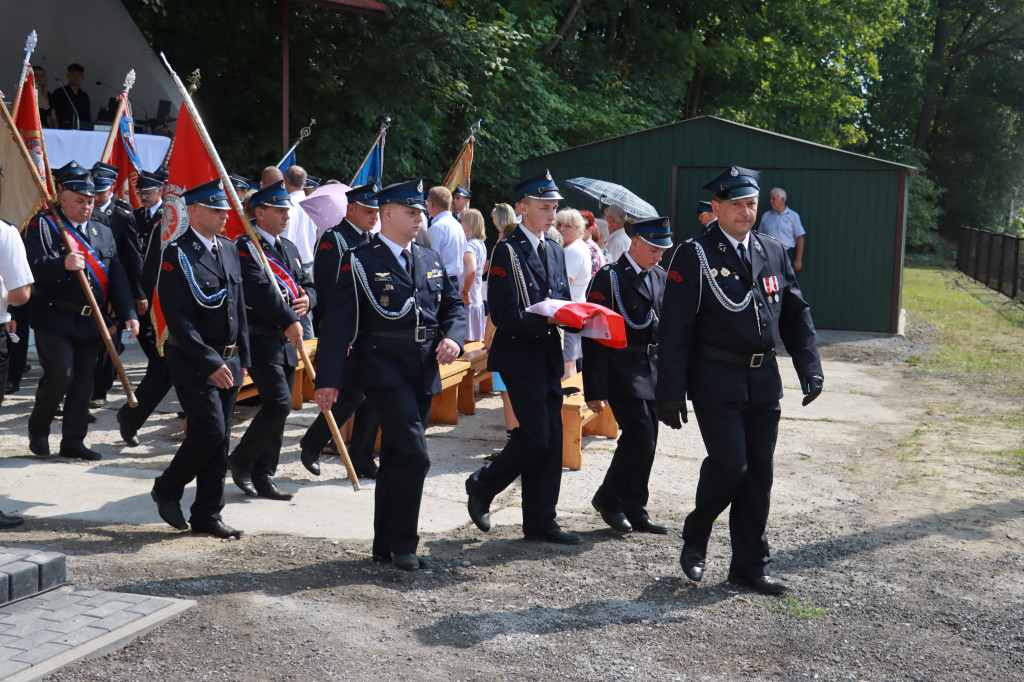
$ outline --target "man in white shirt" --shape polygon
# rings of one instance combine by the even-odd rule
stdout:
[[[607,206],[604,213],[604,219],[608,224],[609,234],[605,242],[609,263],[617,262],[621,255],[629,249],[631,243],[631,239],[625,228],[626,213],[620,206]]]
[[[451,214],[452,193],[445,186],[434,186],[429,192],[427,198],[427,210],[432,220],[429,228],[429,232],[433,249],[439,253],[448,276],[457,290],[459,279],[464,270],[463,255],[466,250],[466,242],[465,233],[458,221]]]
[[[786,203],[787,197],[785,190],[781,188],[772,188],[769,199],[771,210],[765,212],[758,227],[758,232],[774,238],[783,244],[793,266],[794,271],[799,272],[802,268],[802,258],[804,250],[805,232],[798,213],[787,207]]]
[[[20,332],[27,336],[28,330],[17,330],[7,309],[8,304],[23,305],[29,300],[34,280],[20,234],[14,226],[0,220],[0,386],[6,386],[10,344],[10,334]],[[8,516],[0,511],[0,528],[12,527],[22,523],[24,519],[14,516]],[[4,395],[0,394],[0,405]]]
[[[306,198],[304,190],[308,173],[301,167],[293,164],[284,172],[283,177],[291,206],[289,213],[288,226],[282,236],[296,245],[303,268],[312,282],[313,276],[314,251],[318,237],[316,225],[298,203]],[[305,340],[313,338],[313,330],[310,314],[301,317]]]

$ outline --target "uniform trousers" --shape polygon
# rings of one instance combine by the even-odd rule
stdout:
[[[658,433],[658,423],[655,401],[639,399],[609,399],[609,405],[621,431],[612,460],[605,477],[595,496],[606,513],[624,513],[629,518],[635,518],[644,513],[649,497],[649,480],[654,460]]]
[[[507,372],[501,373],[513,411],[519,423],[505,446],[496,458],[470,476],[468,486],[474,496],[489,501],[520,477],[522,482],[523,529],[526,534],[546,532],[557,527],[555,507],[559,496],[562,461],[562,424],[561,409],[563,401],[560,378],[548,369],[548,376],[543,378]]]
[[[97,359],[95,371],[92,399],[106,399],[107,394],[114,384],[116,373],[112,360],[108,352],[102,352]],[[122,338],[122,333],[126,327],[119,321],[111,338],[114,347],[119,356],[124,352],[125,348]]]
[[[376,478],[373,553],[378,556],[415,553],[418,543],[418,518],[425,478],[430,467],[425,436],[425,430],[428,424],[432,396],[418,393],[409,388],[366,388],[364,393],[381,422],[382,438],[379,470]]]
[[[291,411],[291,393],[295,375],[295,367],[274,363],[254,363],[248,372],[259,393],[262,402],[261,407],[250,423],[231,456],[232,464],[244,471],[250,473],[253,480],[273,478],[279,461],[285,423]]]
[[[29,438],[42,437],[49,434],[51,424],[60,401],[64,398],[64,413],[62,423],[62,445],[82,444],[88,429],[88,404],[91,398],[96,361],[104,346],[101,339],[83,339],[36,329],[35,334],[37,355],[44,373],[37,387],[34,405],[28,423]]]
[[[373,461],[373,448],[379,423],[363,391],[355,384],[353,363],[347,363],[344,371],[338,397],[331,410],[339,429],[354,413],[356,415],[353,426],[352,443],[349,453],[354,467],[357,471],[368,469]],[[299,442],[301,448],[318,452],[331,441],[332,435],[323,412],[319,413]]]
[[[156,479],[155,486],[158,496],[180,502],[186,485],[195,479],[197,487],[195,500],[191,508],[190,522],[208,520],[220,520],[224,502],[224,486],[230,438],[230,426],[238,391],[238,386],[223,390],[212,385],[198,385],[183,382],[175,387],[178,399],[188,419],[187,434],[167,469]],[[186,356],[173,348],[166,347],[168,364],[172,376],[191,377],[196,373]]]
[[[11,315],[12,320],[16,322],[16,332],[19,337],[19,343],[10,342],[10,354],[8,362],[7,382],[19,387],[27,364],[27,354],[29,345],[30,329],[30,307],[27,303],[20,306],[9,306],[8,311]]]
[[[135,391],[138,406],[132,407],[126,403],[119,411],[118,418],[122,425],[133,433],[137,432],[141,428],[163,400],[172,387],[171,378],[166,359],[162,356],[157,355],[155,359],[150,359],[146,369],[146,373]]]
[[[146,314],[139,317],[140,328],[137,340],[148,360],[152,362],[157,358],[161,357],[157,349],[156,338],[156,331],[150,315]]]
[[[703,461],[696,493],[695,508],[686,518],[683,531],[683,543],[706,549],[715,519],[731,504],[729,519],[732,553],[731,570],[749,579],[769,574],[770,555],[766,532],[773,478],[773,455],[776,444],[781,411],[779,401],[764,403],[738,402],[709,402],[693,401],[694,411],[708,455]]]

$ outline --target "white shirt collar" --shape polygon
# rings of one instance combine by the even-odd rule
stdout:
[[[637,274],[639,274],[644,270],[633,260],[628,251],[627,250],[624,254],[631,265]]]
[[[97,206],[95,210],[101,211],[105,212],[107,208],[112,204],[113,199],[112,197],[102,206],[98,207]]]
[[[147,213],[148,217],[152,218],[155,214],[161,207],[163,202],[161,197],[155,205],[148,209],[147,208]]]
[[[274,236],[264,230],[257,224],[253,223],[259,233],[269,244],[274,245],[276,241],[279,237]]]
[[[539,245],[545,238],[543,231],[540,236],[535,235],[533,232],[520,224],[518,228],[523,232],[533,247],[536,252]]]
[[[724,236],[729,240],[734,250],[738,253],[738,245],[742,243],[747,254],[747,257],[750,258],[750,243],[750,232],[748,232],[742,242],[737,240],[731,236],[719,225],[719,228]]]
[[[380,239],[391,251],[400,264],[406,265],[402,256],[403,250],[408,250],[409,250],[411,254],[412,244],[410,243],[406,249],[389,239],[381,232],[378,235]]]
[[[449,210],[443,211],[434,216],[433,221],[435,222],[440,220],[447,216],[453,216],[452,212]]]
[[[206,238],[197,231],[194,227],[190,226],[190,228],[195,235],[196,235],[211,254],[213,253],[214,246],[214,242]]]

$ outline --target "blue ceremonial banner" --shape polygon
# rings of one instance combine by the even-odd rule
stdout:
[[[362,164],[348,184],[351,187],[357,187],[382,180],[383,159],[386,133],[386,129],[382,127],[378,136],[374,144],[369,151]]]
[[[295,147],[293,147],[277,166],[283,172],[293,165],[296,165],[295,151]]]

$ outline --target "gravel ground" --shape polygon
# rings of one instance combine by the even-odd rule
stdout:
[[[884,424],[806,420],[796,413],[783,419],[770,530],[774,571],[794,586],[787,598],[763,596],[727,585],[728,536],[724,517],[711,540],[708,573],[701,584],[687,582],[678,566],[679,531],[691,504],[700,457],[661,450],[652,483],[651,515],[674,529],[668,537],[613,533],[583,504],[561,513],[568,529],[584,533],[583,545],[564,548],[523,541],[517,526],[499,526],[484,536],[468,523],[450,533],[424,536],[420,548],[434,560],[434,570],[410,575],[369,561],[369,542],[258,535],[223,543],[135,526],[109,526],[54,520],[20,531],[18,540],[69,553],[69,573],[76,585],[198,600],[198,607],[117,652],[62,669],[50,680],[269,680],[394,679],[883,680],[1024,680],[1024,503],[1019,474],[986,443],[1021,441],[1022,435],[994,417],[1021,407],[1017,398],[919,373],[904,358],[928,353],[927,329],[915,329],[906,338],[822,335],[826,362],[855,363],[882,387],[871,396],[893,414]],[[585,469],[608,455],[609,441],[588,441]],[[576,484],[569,473],[563,477],[563,503]]]

